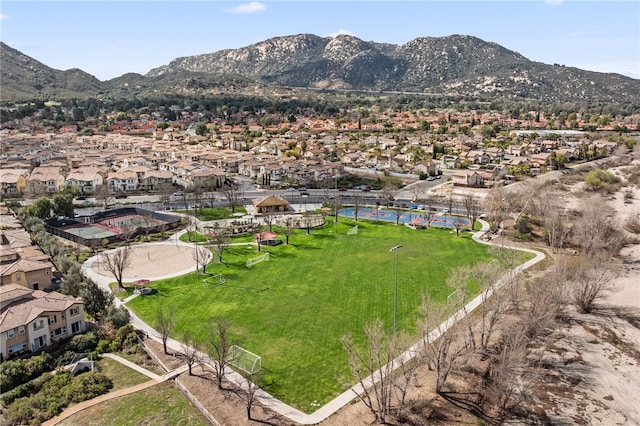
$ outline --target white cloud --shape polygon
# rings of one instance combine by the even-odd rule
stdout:
[[[334,33],[328,34],[328,37],[336,37],[340,35],[346,35],[355,36],[355,34],[348,30],[344,29],[340,29]]]
[[[0,13],[0,21],[4,21],[9,19],[9,16],[5,14]]]
[[[565,2],[563,1],[565,0],[544,0],[544,3],[547,4],[555,6],[560,5]]]
[[[267,8],[265,4],[258,2],[250,2],[248,3],[240,4],[228,10],[232,13],[237,14],[247,14],[261,12],[266,10]]]

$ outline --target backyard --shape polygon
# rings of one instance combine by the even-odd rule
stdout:
[[[398,330],[418,337],[419,306],[424,293],[444,303],[453,289],[445,284],[451,269],[488,260],[490,256],[487,247],[474,242],[468,232],[455,237],[455,230],[434,228],[418,231],[388,223],[349,220],[341,218],[336,235],[333,221],[329,220],[323,227],[311,230],[296,230],[290,238],[290,244],[262,248],[262,253],[269,252],[269,260],[247,268],[246,261],[259,255],[254,245],[235,245],[225,248],[223,255],[224,264],[210,263],[206,275],[195,273],[151,283],[155,291],[150,295],[133,299],[127,305],[148,324],[154,325],[158,306],[174,306],[176,324],[171,336],[179,340],[187,330],[203,341],[207,338],[206,328],[210,319],[224,317],[232,323],[230,332],[232,342],[262,357],[264,389],[287,403],[307,413],[312,412],[344,391],[349,375],[347,357],[339,339],[349,333],[357,340],[363,340],[363,325],[381,317],[389,330],[393,330],[395,270],[399,270],[396,312]],[[206,276],[222,273],[224,284],[218,278],[206,280]],[[346,235],[357,223],[358,234]],[[390,253],[389,248],[402,244],[398,252]],[[274,227],[280,238],[284,240],[282,232]],[[479,289],[468,289],[474,293]]]

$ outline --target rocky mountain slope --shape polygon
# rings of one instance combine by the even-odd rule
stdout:
[[[606,102],[629,100],[640,95],[640,81],[615,74],[606,74],[530,61],[521,55],[494,43],[489,43],[474,37],[461,35],[437,38],[429,37],[415,39],[401,46],[364,41],[352,36],[345,35],[323,38],[308,34],[274,38],[239,49],[224,50],[209,54],[178,58],[166,66],[151,70],[146,76],[157,76],[181,70],[197,71],[211,73],[235,73],[263,82],[288,86],[361,90],[418,92],[470,97],[492,96],[553,101],[591,100]]]
[[[352,36],[322,37],[307,34],[272,38],[243,48],[222,50],[213,53],[177,58],[167,65],[151,70],[144,76],[129,74],[103,83],[80,70],[56,71],[1,43],[3,98],[8,94],[45,94],[49,96],[66,92],[68,96],[118,96],[156,92],[209,94],[218,91],[250,90],[257,91],[273,86],[318,89],[333,89],[357,91],[387,91],[434,94],[479,99],[494,99],[533,100],[547,102],[636,103],[640,96],[640,81],[620,75],[591,72],[575,68],[534,62],[497,44],[464,35],[418,38],[400,46],[361,40]],[[126,79],[132,81],[123,87]]]

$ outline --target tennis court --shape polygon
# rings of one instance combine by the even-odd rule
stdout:
[[[360,208],[358,211],[358,219],[379,221],[396,222],[397,216],[399,223],[406,223],[418,226],[429,226],[429,222],[423,213],[416,211],[400,211],[398,217],[396,211],[382,209]],[[462,222],[464,227],[468,227],[472,224],[469,219],[457,216],[437,214],[433,214],[430,226],[449,228],[454,228],[456,224]],[[339,215],[344,217],[355,218],[355,210],[352,208],[344,208],[339,211]]]
[[[76,218],[66,218],[49,220],[45,225],[48,232],[84,245],[93,247],[102,244],[105,239],[110,243],[128,239],[136,235],[145,234],[152,232],[162,232],[179,226],[181,218],[153,211],[130,207],[126,207],[96,213],[91,216]]]
[[[87,239],[98,239],[107,238],[119,234],[119,232],[115,232],[104,225],[94,224],[75,223],[75,224],[70,225],[58,228],[71,234]]]

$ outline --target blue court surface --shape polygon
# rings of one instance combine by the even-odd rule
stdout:
[[[396,211],[391,210],[364,208],[358,209],[358,219],[378,221],[395,222],[397,216]],[[456,223],[462,222],[464,227],[470,227],[471,223],[469,219],[457,216],[446,215],[433,213],[431,216],[431,222],[430,226],[449,228],[454,228]],[[429,222],[425,216],[425,212],[419,211],[400,211],[399,215],[398,223],[409,223],[416,226],[429,226]],[[344,208],[339,211],[339,215],[344,217],[355,218],[354,212],[354,208]]]

